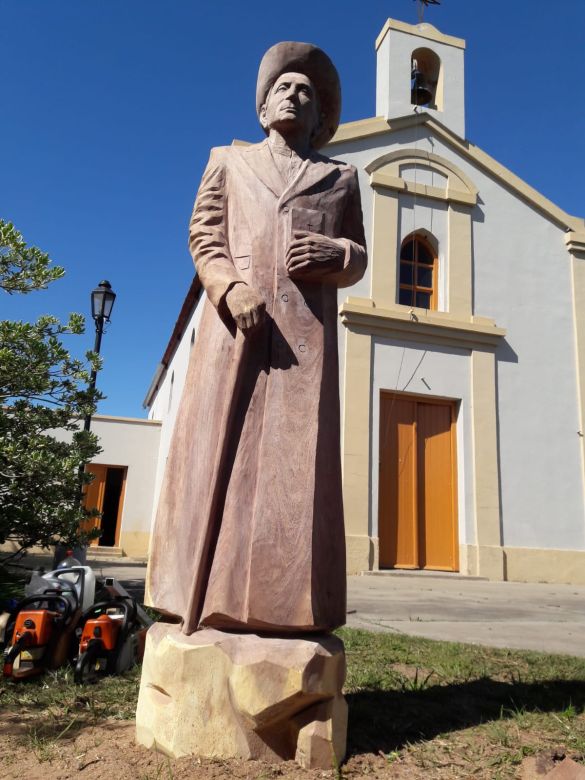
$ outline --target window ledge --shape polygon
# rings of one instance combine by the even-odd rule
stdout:
[[[434,342],[471,349],[478,347],[490,347],[495,349],[506,335],[506,329],[497,327],[494,321],[488,318],[473,316],[468,319],[458,319],[448,313],[398,305],[382,308],[376,307],[374,300],[359,298],[349,298],[338,308],[342,323],[347,327],[364,330],[374,335],[380,335],[417,341]]]

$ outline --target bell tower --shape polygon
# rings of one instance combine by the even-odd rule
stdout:
[[[465,135],[464,76],[464,62],[465,40],[440,33],[435,27],[427,23],[412,25],[392,19],[388,19],[376,41],[377,63],[376,102],[376,115],[389,119],[411,115],[415,110],[428,112],[463,139]]]

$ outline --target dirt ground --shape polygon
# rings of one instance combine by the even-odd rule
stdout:
[[[585,661],[580,658],[513,651],[345,629],[343,635],[348,663],[345,693],[349,708],[348,757],[341,767],[306,771],[292,762],[271,764],[258,761],[228,760],[172,759],[134,744],[134,720],[140,677],[138,666],[123,675],[105,677],[94,685],[77,686],[68,666],[22,682],[0,677],[0,780],[64,780],[71,778],[105,780],[227,780],[231,778],[309,780],[355,780],[362,778],[429,780],[538,780],[560,769],[566,757],[579,763],[560,776],[566,780],[581,780],[585,772]]]
[[[173,759],[136,745],[134,741],[134,725],[133,721],[107,720],[91,726],[84,724],[77,732],[74,720],[67,732],[42,737],[36,732],[34,719],[13,713],[5,713],[0,716],[0,777],[4,780],[68,780],[72,778],[99,780],[226,780],[230,778],[309,780],[320,778],[345,778],[352,780],[363,778],[390,780],[396,778],[419,780],[426,778],[477,778],[488,780],[501,777],[514,777],[524,780],[543,778],[565,758],[564,751],[527,757],[509,774],[503,774],[488,760],[483,770],[474,767],[471,775],[464,762],[455,759],[440,766],[422,765],[415,755],[376,755],[371,753],[353,756],[338,770],[303,770],[293,762],[270,764],[258,761],[182,759]]]

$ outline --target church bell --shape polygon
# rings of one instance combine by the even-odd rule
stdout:
[[[433,98],[433,94],[425,74],[419,70],[417,61],[413,59],[411,69],[411,103],[418,106],[424,106],[432,102]]]

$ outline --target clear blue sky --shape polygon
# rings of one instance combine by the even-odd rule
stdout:
[[[90,290],[103,278],[109,279],[118,295],[111,324],[103,344],[104,368],[97,381],[108,398],[99,405],[102,413],[144,417],[141,403],[168,339],[194,270],[186,246],[187,223],[210,146],[230,143],[234,137],[255,141],[261,138],[254,109],[256,71],[263,52],[278,40],[307,40],[318,44],[330,54],[341,74],[343,93],[342,122],[374,116],[375,72],[374,41],[387,16],[416,24],[416,6],[412,0],[378,0],[280,3],[256,0],[245,3],[193,0],[0,0],[2,92],[0,130],[3,151],[0,178],[0,217],[12,220],[30,243],[38,245],[67,270],[67,277],[44,292],[24,297],[0,297],[0,318],[32,319],[43,312],[65,317],[70,310],[88,313]],[[424,18],[445,33],[466,38],[467,137],[568,212],[585,217],[585,122],[583,34],[585,27],[585,2],[576,0],[554,3],[543,0],[443,0],[441,6],[428,8]],[[80,354],[94,344],[91,320],[86,335],[73,341],[73,349]]]

